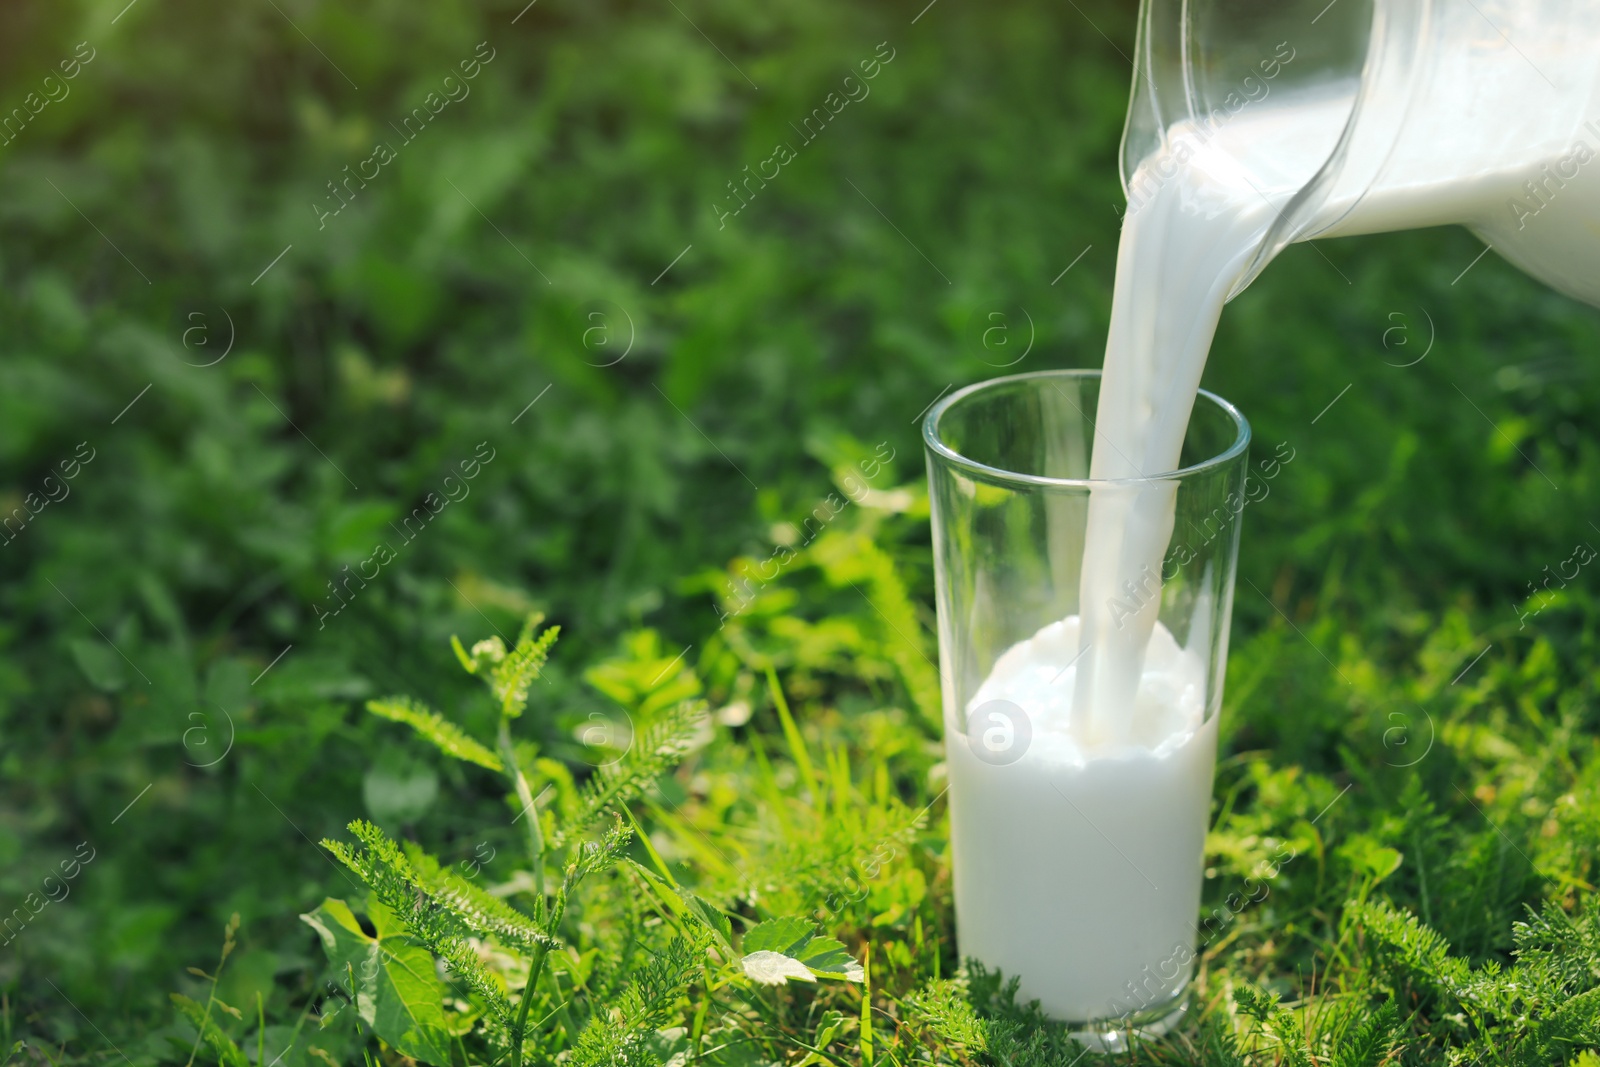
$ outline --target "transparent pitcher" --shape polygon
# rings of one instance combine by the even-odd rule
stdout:
[[[1186,142],[1228,155],[1276,210],[1230,296],[1235,295],[1290,241],[1459,223],[1468,226],[1510,262],[1568,295],[1600,306],[1600,2],[1573,0],[1142,0],[1134,81],[1122,152],[1122,173],[1131,211],[1169,176],[1150,164],[1157,158],[1169,169]]]

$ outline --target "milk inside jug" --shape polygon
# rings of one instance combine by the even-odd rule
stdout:
[[[1221,309],[1291,241],[1449,224],[1465,224],[1508,261],[1572,297],[1600,305],[1600,4],[1547,0],[1270,0],[1143,0],[1122,164],[1127,197],[1091,462],[1093,479],[1140,479],[1174,471]],[[1130,612],[1123,592],[1159,576],[1173,536],[1173,488],[1157,478],[1139,492],[1091,493],[1077,615],[1000,655],[965,713],[1002,694],[1033,719],[1034,747],[1001,774],[973,762],[950,740],[952,819],[966,828],[955,846],[959,952],[1021,979],[1021,992],[1055,1018],[1084,1024],[1137,1017],[1152,1034],[1171,1023],[1191,976],[1219,698],[1194,705],[1192,694],[1222,692],[1202,680],[1156,622],[1157,596]],[[1114,827],[1129,855],[1160,857],[1157,869],[1109,875],[1073,868],[1089,834],[1056,797]],[[1104,915],[1104,930],[1092,940],[1064,935],[1060,916]],[[1050,907],[1030,912],[1004,906],[1032,878]],[[1070,686],[1070,697],[1032,684],[1045,675]],[[1021,817],[1039,832],[1006,834],[1002,824]],[[1136,782],[1127,778],[1128,753],[1138,753]]]

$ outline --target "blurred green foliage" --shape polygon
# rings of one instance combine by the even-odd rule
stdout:
[[[277,1050],[324,994],[324,959],[297,915],[353,888],[314,844],[360,813],[504,880],[516,871],[500,792],[358,709],[369,695],[423,693],[483,738],[497,713],[453,666],[448,635],[510,634],[531,609],[543,609],[565,634],[524,722],[519,756],[565,796],[676,652],[719,713],[718,742],[645,807],[681,871],[725,907],[754,890],[828,912],[832,933],[872,947],[873,986],[902,1022],[863,1045],[852,994],[819,994],[806,1024],[857,1049],[1011,1049],[1029,1029],[986,976],[953,993],[948,880],[938,808],[919,831],[901,820],[937,797],[939,751],[930,720],[931,582],[916,419],[941,391],[1005,371],[1100,363],[1118,225],[1117,159],[1134,5],[735,3],[447,4],[75,0],[0,8],[0,115],[23,107],[86,41],[94,57],[0,149],[0,516],[13,516],[0,549],[0,906],[24,909],[84,843],[95,857],[0,950],[4,1034],[61,1056],[180,1057],[199,1034],[165,996],[176,988],[203,1005],[219,928],[239,912],[237,945],[214,993],[247,1017],[207,1020]],[[1206,383],[1247,411],[1260,442],[1296,453],[1246,521],[1211,862],[1218,902],[1288,840],[1301,856],[1207,958],[1202,1003],[1246,1030],[1228,990],[1249,981],[1301,1005],[1314,1040],[1339,1043],[1391,989],[1416,1063],[1480,1038],[1505,1053],[1519,1037],[1458,1015],[1372,945],[1343,903],[1386,898],[1432,925],[1473,965],[1508,962],[1525,905],[1575,908],[1590,895],[1600,829],[1594,713],[1597,611],[1592,572],[1551,580],[1600,521],[1600,318],[1488,257],[1460,230],[1295,246],[1225,313]],[[763,567],[879,442],[894,456],[872,507],[852,505],[719,632],[731,580]],[[791,795],[841,763],[870,809],[846,834]],[[793,129],[884,45],[894,57],[810,144]],[[783,141],[796,155],[731,218],[729,193]],[[395,152],[334,217],[331,183],[361,170],[381,141]],[[1214,1027],[1157,1054],[1227,1063]],[[886,840],[913,841],[894,862],[859,871]],[[396,127],[419,106],[432,116],[410,142]],[[1283,1020],[1249,1000],[1264,1035]],[[284,1067],[318,1062],[301,1042]]]

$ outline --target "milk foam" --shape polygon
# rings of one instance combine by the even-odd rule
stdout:
[[[1071,731],[1076,672],[1080,649],[1080,618],[1072,616],[1048,625],[1003,653],[968,705],[969,712],[993,700],[1008,700],[1027,712],[1032,734],[1024,760],[1064,767],[1080,767],[1090,759],[1126,757],[1148,753],[1160,758],[1182,746],[1203,725],[1205,669],[1200,654],[1180,648],[1170,632],[1158,622],[1148,647],[1136,698],[1126,717],[1131,727],[1126,742],[1086,741]]]

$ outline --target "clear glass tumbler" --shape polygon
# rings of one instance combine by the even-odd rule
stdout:
[[[1203,390],[1195,403],[1178,471],[1112,482],[1088,479],[1100,372],[1064,370],[1015,375],[970,386],[936,404],[923,423],[931,493],[958,943],[961,956],[1020,979],[1023,1000],[1037,999],[1048,1016],[1073,1025],[1078,1039],[1109,1052],[1125,1048],[1130,1035],[1158,1036],[1182,1017],[1194,967],[1203,861],[1242,512],[1256,489],[1247,481],[1250,426],[1231,404]],[[1107,556],[1085,556],[1090,498],[1123,514],[1173,522],[1158,569],[1149,567],[1102,604],[1084,604],[1081,591],[1105,588],[1093,578]],[[1079,615],[1097,611],[1096,642],[1143,644],[1111,658],[1139,672],[1130,708],[1073,709],[1081,659],[1094,648],[1079,648]],[[1090,719],[1117,723],[1109,734],[1090,731]]]

